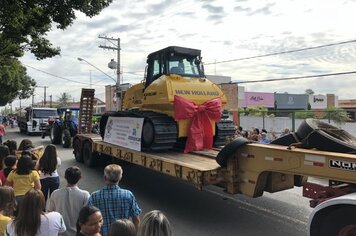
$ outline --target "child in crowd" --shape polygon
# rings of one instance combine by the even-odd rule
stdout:
[[[16,201],[17,201],[19,205],[24,195],[30,190],[34,188],[35,189],[40,190],[41,188],[40,179],[39,175],[37,171],[33,170],[33,163],[31,157],[27,155],[23,155],[18,161],[16,170],[11,171],[7,178],[6,185],[13,187],[15,192],[16,197]]]
[[[135,226],[131,220],[127,219],[119,219],[121,220],[117,220],[110,225],[109,230],[107,236],[118,236],[116,235],[125,236],[136,236],[136,230]]]
[[[46,202],[48,198],[51,195],[54,190],[58,189],[60,184],[60,180],[57,169],[61,164],[61,160],[57,156],[56,146],[51,144],[46,146],[45,150],[42,156],[39,160],[36,165],[36,169],[40,171],[40,175],[41,189],[45,197]]]
[[[12,170],[16,169],[16,165],[17,161],[16,156],[12,155],[8,155],[4,160],[4,164],[5,168],[0,171],[0,179],[3,184],[4,186],[6,182],[6,180],[9,174]]]
[[[158,235],[163,236],[172,236],[172,231],[170,223],[167,218],[162,212],[157,210],[153,210],[145,214],[139,226],[137,236],[154,236]]]
[[[9,221],[10,221],[15,209],[16,205],[15,196],[13,188],[6,186],[2,186],[4,187],[0,187],[0,235],[5,235],[6,226]]]
[[[51,212],[47,213],[42,210],[45,209],[45,201],[43,193],[39,190],[31,189],[25,194],[23,198],[23,202],[20,204],[19,209],[17,216],[7,224],[6,233],[5,235],[25,235],[48,236],[57,235],[66,231],[66,227],[64,223],[63,219],[60,213],[56,212]]]

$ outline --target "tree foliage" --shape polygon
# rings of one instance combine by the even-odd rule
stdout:
[[[323,118],[326,119],[332,120],[336,123],[340,125],[346,122],[351,121],[347,113],[344,109],[337,107],[331,107],[326,109],[325,110],[325,114]]]
[[[72,98],[71,95],[67,94],[69,93],[64,92],[63,94],[62,92],[58,98],[58,104],[59,102],[58,107],[60,107],[67,106],[69,102],[70,102]]]
[[[21,99],[30,97],[33,93],[36,82],[26,74],[26,68],[22,66],[18,59],[14,58],[9,58],[5,59],[0,57],[0,106],[3,106],[12,101],[17,97]]]
[[[113,0],[68,0],[64,1],[52,0],[1,0],[0,5],[0,56],[6,56],[19,57],[23,55],[24,51],[29,51],[34,54],[37,59],[42,59],[58,55],[60,51],[59,47],[54,47],[45,36],[51,30],[52,24],[60,29],[64,29],[71,25],[76,18],[75,11],[79,11],[90,17],[92,17],[100,13],[100,11],[110,4]]]
[[[35,81],[26,75],[26,69],[20,63],[17,58],[23,56],[26,51],[31,52],[39,60],[52,57],[60,54],[60,48],[53,46],[46,36],[53,26],[63,30],[73,23],[76,18],[75,13],[77,11],[83,12],[86,16],[92,17],[100,13],[100,11],[111,4],[112,0],[68,0],[64,1],[58,0],[2,0],[0,3],[0,82],[0,106],[4,105],[17,97],[26,98],[32,94]]]

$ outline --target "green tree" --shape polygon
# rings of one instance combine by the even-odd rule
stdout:
[[[238,111],[240,115],[251,116],[259,116],[257,117],[267,116],[268,109],[265,107],[259,106],[255,106],[257,107],[250,107],[242,108],[238,108]]]
[[[311,89],[306,89],[305,92],[305,94],[309,95],[313,95],[314,93],[315,92]]]
[[[298,111],[296,112],[295,113],[295,118],[300,119],[315,118],[316,116],[314,111]]]
[[[22,66],[18,59],[14,58],[0,58],[0,106],[3,106],[12,101],[17,97],[24,99],[30,97],[33,93],[36,83],[33,79],[26,75],[26,68]]]
[[[336,123],[340,125],[346,122],[351,121],[347,113],[344,109],[337,107],[331,107],[326,109],[325,110],[325,114],[323,118],[325,119],[332,120]]]
[[[59,107],[66,106],[67,106],[69,102],[70,102],[72,98],[68,93],[64,92],[65,93],[61,93],[60,96],[59,95],[57,102],[60,104],[58,105]]]
[[[76,18],[75,11],[83,12],[87,16],[92,17],[98,14],[113,1],[111,0],[68,0],[64,1],[54,0],[2,0],[0,3],[0,56],[21,57],[25,51],[29,51],[34,54],[37,59],[42,59],[59,55],[60,51],[59,47],[54,47],[45,36],[51,30],[52,24],[58,28],[63,30],[73,23]]]
[[[63,30],[72,24],[76,18],[75,13],[79,11],[90,17],[97,15],[113,1],[111,0],[68,0],[64,1],[56,0],[2,0],[0,3],[0,90],[0,107],[10,102],[18,96],[22,98],[28,98],[33,92],[33,88],[35,85],[35,81],[26,75],[26,70],[16,58],[23,56],[26,51],[31,52],[39,60],[52,57],[60,54],[60,48],[53,46],[46,36],[53,26]]]

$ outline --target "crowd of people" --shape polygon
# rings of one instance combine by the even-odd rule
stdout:
[[[281,137],[290,133],[290,129],[286,128],[281,132],[279,136],[274,132],[267,132],[267,130],[265,129],[261,129],[253,127],[252,128],[251,130],[245,130],[240,126],[236,128],[235,137],[233,138],[242,137],[243,137],[254,142],[263,143],[263,144],[267,144],[271,142],[279,137]]]
[[[121,166],[114,164],[107,165],[104,169],[104,175],[105,187],[91,193],[78,187],[78,183],[82,176],[80,168],[73,166],[66,169],[64,177],[67,183],[64,187],[60,188],[60,180],[58,170],[61,164],[61,160],[57,154],[56,146],[51,144],[44,147],[34,147],[30,139],[23,139],[18,148],[15,140],[9,140],[0,145],[0,234],[15,236],[46,236],[58,235],[69,236],[81,235],[90,236],[112,236],[116,235],[125,236],[172,236],[171,224],[167,218],[161,211],[155,210],[148,212],[140,220],[141,210],[133,193],[129,190],[118,187],[123,173]]]

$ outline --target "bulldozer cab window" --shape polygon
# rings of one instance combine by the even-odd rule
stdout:
[[[160,59],[158,58],[154,58],[156,59],[149,60],[148,63],[147,73],[145,86],[147,87],[149,85],[161,75],[162,75],[163,71],[163,66]]]
[[[196,57],[184,55],[174,55],[169,58],[168,65],[169,69],[169,73],[182,75],[185,76],[196,77],[200,77],[201,75],[200,69],[198,63],[195,63]]]

